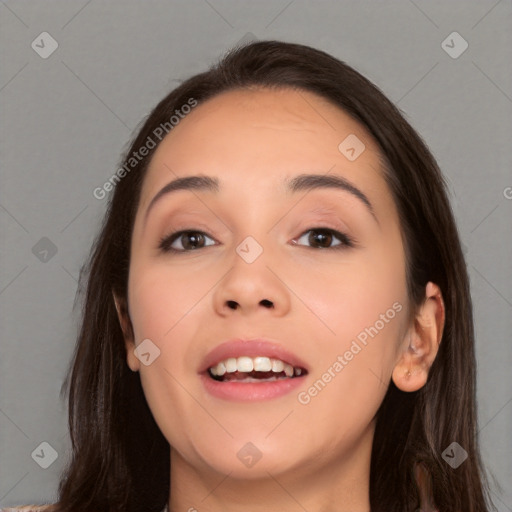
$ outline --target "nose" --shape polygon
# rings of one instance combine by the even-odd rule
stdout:
[[[287,279],[281,273],[276,262],[271,267],[264,251],[255,261],[249,263],[237,254],[233,259],[233,265],[215,289],[213,297],[215,310],[221,316],[226,316],[237,314],[245,316],[258,314],[265,311],[277,317],[286,315],[290,309],[291,303],[290,292],[285,283]]]

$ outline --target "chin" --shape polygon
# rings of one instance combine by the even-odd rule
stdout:
[[[218,439],[212,440],[212,444],[207,447],[194,447],[201,460],[201,464],[208,466],[211,470],[225,475],[230,474],[230,478],[251,479],[269,478],[269,473],[273,475],[288,471],[300,465],[299,460],[292,460],[291,455],[297,455],[291,446],[280,443],[270,442],[265,440],[265,434],[260,434],[260,440],[252,437],[253,441],[248,441],[251,437],[245,437],[243,441],[233,439],[221,444]]]

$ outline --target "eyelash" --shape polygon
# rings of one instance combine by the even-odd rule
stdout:
[[[187,229],[174,232],[161,238],[158,244],[158,249],[165,253],[179,253],[194,252],[203,248],[188,250],[175,249],[170,246],[182,235],[187,234],[202,234],[213,240],[213,238],[208,236],[205,232],[199,230]],[[343,233],[333,229],[325,227],[314,227],[303,232],[298,238],[299,239],[307,233],[317,231],[326,232],[334,235],[341,243],[332,247],[320,248],[310,247],[311,249],[322,250],[345,250],[355,246],[355,240],[347,235]],[[294,245],[300,245],[296,243]]]

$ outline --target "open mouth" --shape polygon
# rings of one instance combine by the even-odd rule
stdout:
[[[284,361],[278,359],[261,356],[255,357],[242,356],[237,358],[228,358],[209,368],[207,372],[212,379],[222,382],[244,382],[248,383],[263,382],[269,382],[281,380],[291,379],[307,375],[307,370],[301,367],[295,367]]]

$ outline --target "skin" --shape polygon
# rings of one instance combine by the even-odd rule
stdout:
[[[169,133],[156,150],[146,175],[133,231],[127,305],[116,297],[120,321],[125,335],[128,366],[139,373],[146,398],[159,427],[171,446],[171,477],[170,510],[240,511],[250,503],[250,510],[367,512],[369,508],[369,474],[375,415],[391,381],[407,393],[423,387],[437,352],[444,324],[444,306],[438,286],[429,282],[425,289],[425,302],[412,314],[406,288],[404,251],[396,207],[379,168],[377,145],[363,127],[338,108],[311,93],[302,91],[253,89],[226,92],[198,106]],[[263,337],[275,340],[304,360],[310,367],[300,391],[308,390],[350,347],[357,335],[373,324],[397,302],[403,307],[308,404],[299,403],[296,391],[267,401],[243,403],[219,399],[206,393],[196,371],[210,349],[231,338]],[[304,173],[340,175],[358,187],[372,203],[377,222],[358,198],[343,190],[325,189],[287,194],[282,180]],[[219,193],[180,190],[158,200],[144,223],[147,206],[158,191],[175,178],[197,174],[217,177],[222,184]],[[190,228],[207,234],[200,249],[175,254],[158,251],[158,242],[165,234]],[[353,237],[358,245],[338,250],[323,248],[316,237],[308,240],[309,230],[322,225]],[[159,357],[145,367],[134,354],[134,347],[147,337],[161,350]],[[365,145],[365,151],[352,163],[337,148],[349,134],[355,134]],[[235,249],[249,235],[263,247],[263,253],[250,265],[239,256]],[[236,455],[249,440],[262,454],[260,461],[248,469]],[[172,246],[181,250],[190,238],[178,238]],[[274,303],[271,309],[260,302],[265,299]],[[334,234],[330,246],[341,244]],[[311,211],[319,206],[326,207],[322,213]],[[230,308],[228,301],[237,302],[237,309]]]

